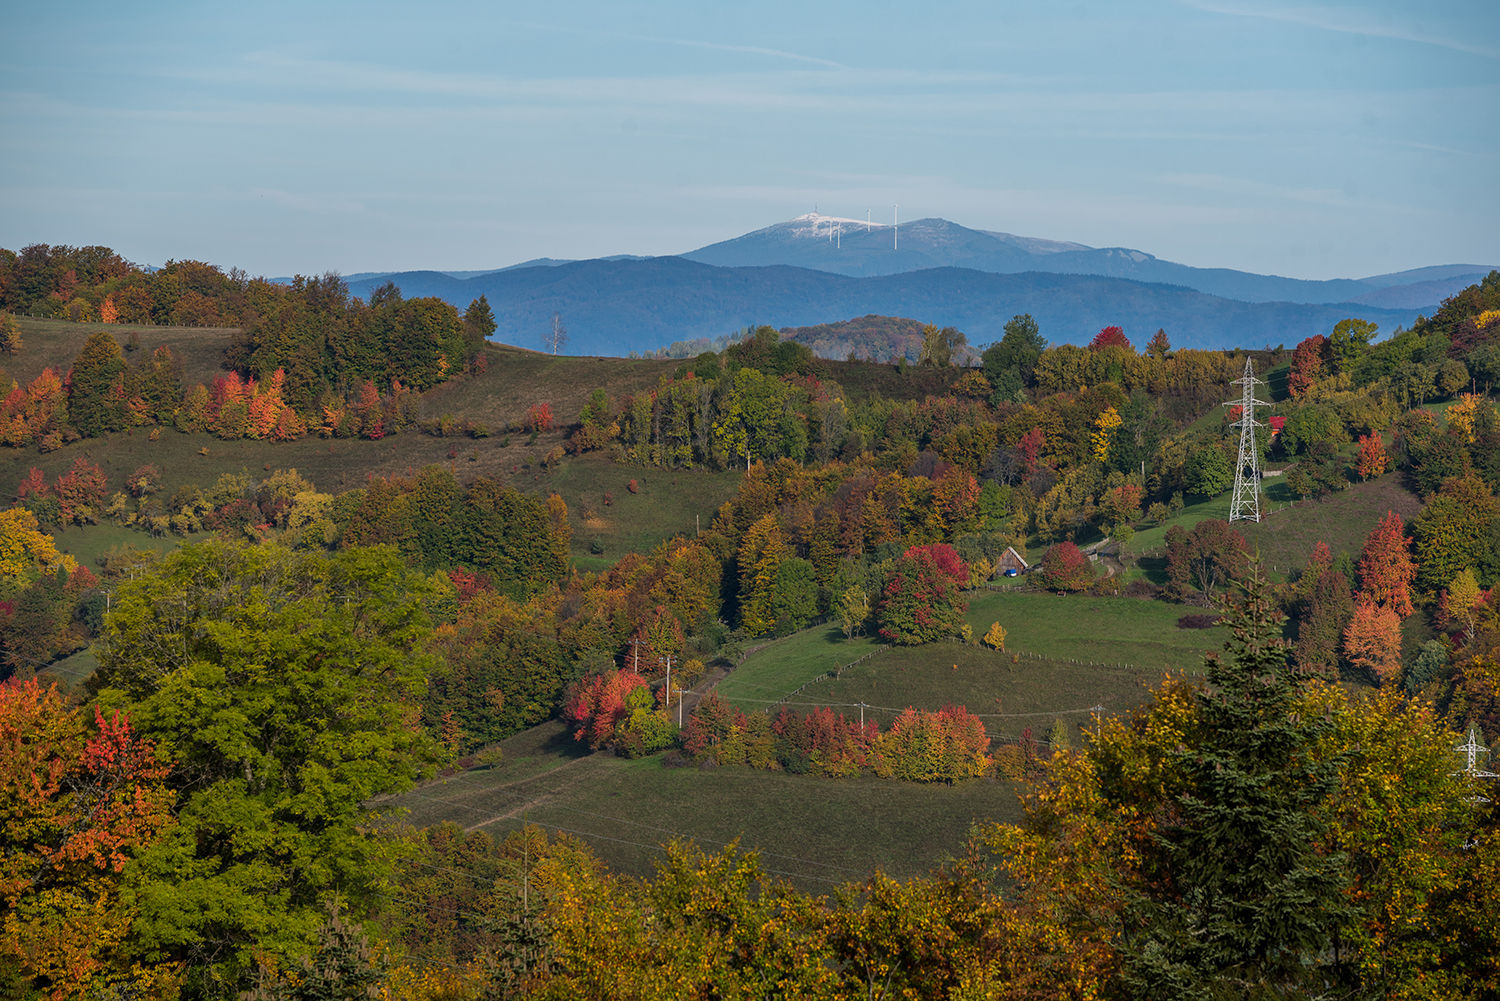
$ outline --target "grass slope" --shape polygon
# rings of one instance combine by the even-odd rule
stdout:
[[[1198,672],[1204,650],[1220,648],[1228,635],[1223,629],[1177,630],[1175,621],[1190,610],[1176,604],[1116,597],[1070,596],[1008,591],[982,592],[973,596],[965,620],[973,626],[975,637],[981,637],[996,620],[1007,630],[1006,648],[1055,659],[1126,665],[1155,674],[1166,672]]]
[[[664,769],[660,756],[632,761],[601,754],[584,756],[555,720],[506,741],[507,762],[494,770],[475,770],[431,783],[386,804],[411,811],[405,819],[419,827],[447,821],[501,836],[527,822],[580,834],[614,870],[637,876],[651,875],[662,844],[675,836],[691,837],[710,850],[739,838],[743,847],[766,851],[763,863],[809,891],[826,892],[835,884],[858,879],[877,868],[899,878],[911,877],[961,853],[969,826],[977,819],[1016,820],[1020,814],[1012,784],[974,780],[951,787],[927,786],[868,778],[838,781],[737,767]]]

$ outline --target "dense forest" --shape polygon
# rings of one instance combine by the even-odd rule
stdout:
[[[742,469],[743,480],[709,525],[589,573],[570,565],[574,525],[609,496],[565,498],[435,465],[332,494],[287,468],[164,492],[150,463],[116,484],[83,455],[52,480],[34,469],[0,519],[0,636],[10,677],[0,689],[0,783],[5,843],[0,978],[13,996],[314,997],[662,996],[1151,997],[1496,997],[1500,846],[1492,807],[1452,763],[1456,733],[1500,741],[1500,416],[1487,392],[1500,374],[1500,272],[1390,337],[1355,319],[1282,352],[1174,351],[1164,330],[1139,351],[1113,326],[1085,347],[1050,347],[1031,317],[1016,316],[999,342],[967,352],[961,333],[927,326],[908,382],[937,392],[878,393],[868,363],[832,364],[767,327],[689,360],[648,392],[594,395],[574,418],[539,400],[504,433],[567,429],[549,464],[602,453],[635,470]],[[147,274],[100,247],[0,251],[0,306],[78,320],[232,326],[214,385],[184,387],[171,352],[139,353],[101,329],[64,373],[49,371],[4,398],[3,441],[39,453],[132,428],[234,439],[490,433],[472,423],[423,427],[419,394],[477,369],[494,322],[482,300],[465,313],[385,287],[363,303],[335,275],[278,285],[187,261]],[[528,828],[504,841],[445,827],[416,832],[372,819],[382,799],[444,770],[480,767],[502,739],[556,716],[595,752],[790,772],[810,783],[868,774],[898,782],[951,783],[998,775],[1023,783],[1024,823],[980,823],[958,862],[906,884],[880,876],[820,899],[778,881],[755,853],[674,845],[654,881],[611,875],[579,840]],[[1167,677],[1133,715],[1098,721],[1083,749],[995,741],[965,707],[909,712],[883,727],[819,710],[743,713],[708,693],[680,729],[665,707],[716,665],[732,667],[748,644],[826,621],[903,646],[955,641],[1004,647],[1004,630],[975,637],[959,614],[1010,549],[1031,560],[1035,588],[1171,602],[1232,627],[1233,640],[1200,681]],[[1305,504],[1395,474],[1420,497],[1419,514],[1381,518],[1356,554],[1315,547],[1303,565],[1271,579],[1236,526],[1212,518],[1166,530],[1161,576],[1100,574],[1079,545],[1160,527],[1234,479],[1233,387],[1247,363],[1280,376],[1258,448]],[[61,527],[103,522],[160,535],[217,535],[160,557],[142,548],[85,568],[55,547]],[[91,642],[100,668],[81,685],[48,667]]]

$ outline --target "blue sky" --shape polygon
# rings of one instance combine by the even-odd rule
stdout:
[[[813,210],[859,218],[940,216],[976,228],[1143,250],[1183,263],[1313,278],[1355,277],[1439,263],[1500,261],[1500,5],[1491,0],[1327,6],[1228,0],[1087,3],[589,3],[62,3],[9,7],[0,26],[0,247],[36,242],[110,245],[139,263],[190,257],[260,273],[502,267],[528,258],[679,253]]]

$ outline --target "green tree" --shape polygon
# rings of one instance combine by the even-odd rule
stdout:
[[[1339,786],[1339,760],[1318,753],[1335,724],[1325,714],[1297,712],[1307,682],[1289,666],[1278,613],[1257,567],[1252,567],[1243,602],[1225,602],[1224,615],[1234,635],[1224,646],[1229,656],[1210,655],[1206,660],[1208,686],[1197,693],[1198,734],[1169,752],[1167,766],[1182,776],[1183,788],[1154,838],[1157,856],[1146,864],[1163,878],[1134,893],[1132,921],[1127,922],[1124,979],[1130,996],[1173,999],[1290,997],[1337,974],[1331,964],[1333,935],[1351,916],[1342,854],[1319,850],[1328,830],[1328,804]]]
[[[146,955],[190,961],[223,986],[246,971],[253,952],[305,955],[322,920],[322,902],[337,894],[359,913],[370,909],[389,870],[367,805],[373,798],[407,788],[438,759],[438,746],[417,726],[417,710],[433,660],[425,653],[430,627],[424,604],[430,585],[406,569],[398,553],[387,546],[352,550],[329,557],[275,547],[210,542],[181,549],[116,591],[92,686],[102,706],[129,711],[139,731],[175,762],[168,784],[178,792],[177,825],[142,857],[136,941]]]
[[[1350,318],[1337,323],[1323,348],[1335,374],[1351,372],[1355,364],[1368,349],[1378,330],[1378,325],[1364,320]]]
[[[481,295],[469,304],[463,316],[463,325],[471,347],[476,349],[482,347],[485,340],[495,332],[497,325],[493,311],[485,295]]]
[[[124,427],[124,414],[120,402],[114,398],[112,390],[121,379],[126,367],[119,344],[110,333],[100,331],[91,335],[74,360],[70,388],[69,411],[74,426],[86,437],[96,437]]]
[[[818,583],[813,565],[808,560],[792,557],[781,562],[776,571],[769,611],[777,635],[784,636],[803,628],[815,618],[818,612]]]
[[[999,390],[1003,383],[1015,383],[1016,389],[1029,382],[1036,364],[1046,347],[1046,341],[1040,333],[1038,324],[1030,314],[1021,314],[1014,317],[1004,325],[1002,339],[985,350],[982,356],[982,364],[985,377]]]
[[[1188,460],[1186,473],[1188,493],[1204,497],[1213,497],[1225,491],[1232,484],[1234,473],[1230,463],[1225,457],[1222,450],[1215,445],[1207,444],[1194,450]]]

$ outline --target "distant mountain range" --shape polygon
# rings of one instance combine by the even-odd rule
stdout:
[[[1031,313],[1051,341],[1083,343],[1105,325],[1118,324],[1140,344],[1161,326],[1175,345],[1211,348],[1298,342],[1356,313],[1388,330],[1415,320],[1417,310],[1320,304],[1252,303],[1216,297],[1182,287],[1102,276],[1046,273],[1000,274],[950,267],[863,278],[788,266],[740,268],[716,267],[674,256],[634,261],[585,261],[549,267],[522,268],[459,280],[437,272],[413,272],[350,283],[353,293],[364,295],[388,277],[409,296],[435,295],[461,308],[484,293],[499,322],[496,340],[535,347],[557,311],[570,332],[569,354],[608,355],[652,350],[675,341],[718,336],[751,324],[766,323],[779,327],[808,326],[870,314],[916,318],[965,331],[974,345],[1001,337],[1003,324],[1017,313]]]
[[[647,258],[624,255],[581,262],[542,258],[491,271],[368,273],[346,276],[353,294],[365,295],[386,280],[394,281],[407,296],[435,295],[461,308],[484,293],[500,322],[497,339],[533,347],[557,311],[570,331],[569,353],[618,355],[700,337],[712,338],[755,322],[784,327],[815,325],[870,314],[915,317],[964,330],[975,344],[998,338],[1005,320],[1027,311],[1040,321],[1044,335],[1056,342],[1083,343],[1104,325],[1117,324],[1141,342],[1160,326],[1180,346],[1215,347],[1294,343],[1353,314],[1380,324],[1383,331],[1406,324],[1489,272],[1490,266],[1454,264],[1357,279],[1311,281],[1176,264],[1130,248],[1104,248],[967,228],[941,219],[923,219],[893,227],[811,214],[674,257]]]

